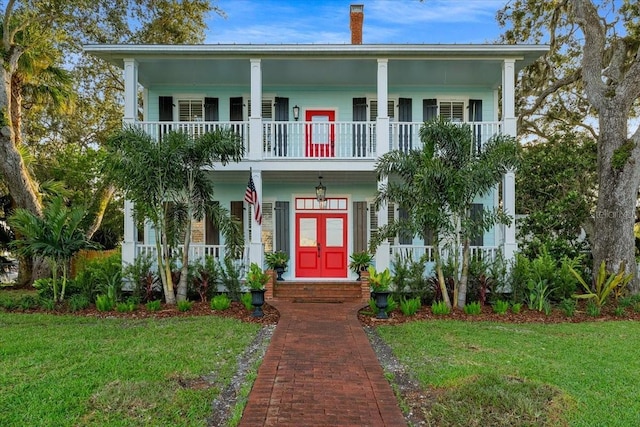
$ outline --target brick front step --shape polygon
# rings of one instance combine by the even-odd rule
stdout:
[[[329,282],[323,281],[275,281],[274,286],[273,297],[294,302],[349,302],[366,300],[361,281],[333,281]]]

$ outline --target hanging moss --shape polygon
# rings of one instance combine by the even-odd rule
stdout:
[[[631,151],[635,148],[635,144],[631,140],[627,140],[623,145],[614,150],[613,155],[611,161],[611,166],[614,171],[618,171],[622,170],[627,162],[631,156]]]

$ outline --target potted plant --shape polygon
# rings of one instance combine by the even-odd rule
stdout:
[[[282,275],[286,270],[289,259],[289,255],[285,252],[280,250],[279,251],[271,252],[265,254],[265,262],[268,268],[274,270],[277,274],[277,281],[283,281]]]
[[[264,300],[265,286],[269,280],[269,275],[263,271],[261,267],[255,263],[251,263],[248,274],[247,273],[246,283],[249,287],[252,298],[252,304],[255,308],[252,317],[262,317],[263,315],[262,305],[264,304]]]
[[[358,275],[357,281],[361,280],[361,272],[366,270],[370,267],[373,260],[373,256],[369,252],[365,251],[355,252],[349,256],[350,258],[349,269]]]
[[[376,306],[379,310],[376,317],[380,319],[384,319],[388,318],[386,311],[388,304],[388,297],[391,293],[390,288],[392,277],[388,268],[381,272],[377,272],[374,266],[368,266],[369,282],[373,292],[373,296],[375,300]]]

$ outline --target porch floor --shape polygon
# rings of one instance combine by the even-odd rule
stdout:
[[[354,302],[339,304],[303,304],[277,299],[271,303],[280,311],[280,319],[259,370],[240,423],[240,427],[276,426],[280,427],[319,426],[372,426],[403,427],[407,425],[391,388],[363,329],[357,318],[357,311],[363,304]]]

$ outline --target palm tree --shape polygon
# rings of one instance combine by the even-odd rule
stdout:
[[[241,159],[245,149],[235,133],[225,130],[217,130],[194,138],[181,132],[170,132],[164,135],[161,142],[157,142],[147,134],[134,128],[118,131],[108,142],[111,155],[109,161],[112,179],[124,191],[126,197],[133,202],[138,216],[148,218],[156,229],[157,264],[167,304],[175,304],[176,300],[173,281],[171,277],[170,248],[183,238],[182,273],[178,288],[178,299],[186,299],[186,286],[190,240],[191,220],[201,220],[206,211],[210,210],[232,249],[230,253],[235,254],[242,245],[241,230],[222,209],[210,203],[214,188],[204,168],[218,161],[223,164]]]
[[[400,232],[420,236],[427,240],[429,229],[433,234],[433,241],[436,272],[445,303],[451,307],[442,270],[441,250],[444,242],[449,242],[455,251],[462,246],[462,264],[458,275],[454,280],[454,305],[460,307],[465,305],[471,238],[498,223],[507,223],[511,220],[497,209],[483,211],[479,218],[471,218],[471,206],[476,196],[482,196],[494,189],[507,169],[516,167],[518,159],[518,146],[514,138],[502,135],[491,138],[480,151],[474,149],[473,133],[469,125],[459,125],[441,119],[423,124],[420,134],[423,145],[421,149],[407,152],[392,151],[379,158],[376,168],[379,179],[388,179],[388,183],[380,188],[376,197],[376,203],[396,203],[408,212],[407,218],[393,220],[386,226],[381,228],[373,242],[375,246],[385,238],[396,235]]]
[[[81,207],[71,208],[67,207],[61,197],[57,197],[44,207],[42,218],[25,209],[17,209],[9,220],[11,226],[21,237],[12,243],[19,254],[26,257],[40,257],[46,260],[51,270],[53,281],[54,302],[64,300],[70,260],[79,250],[95,246],[94,244],[86,239],[84,231],[79,227],[87,212]],[[58,275],[61,271],[62,275],[60,292],[58,294]]]
[[[182,147],[179,160],[180,168],[175,172],[181,174],[181,179],[177,180],[178,186],[171,194],[176,206],[180,206],[185,215],[179,217],[178,228],[183,236],[183,247],[180,279],[177,288],[177,301],[186,300],[187,294],[187,284],[189,261],[189,249],[191,241],[191,225],[193,220],[201,221],[207,212],[216,219],[225,238],[229,256],[238,255],[243,245],[243,238],[239,223],[230,219],[228,212],[216,204],[210,202],[214,191],[213,184],[204,168],[218,162],[224,165],[231,161],[240,161],[244,151],[243,146],[237,135],[231,131],[216,130],[195,138],[185,133],[179,132],[171,132],[165,138],[176,139],[175,143]]]

